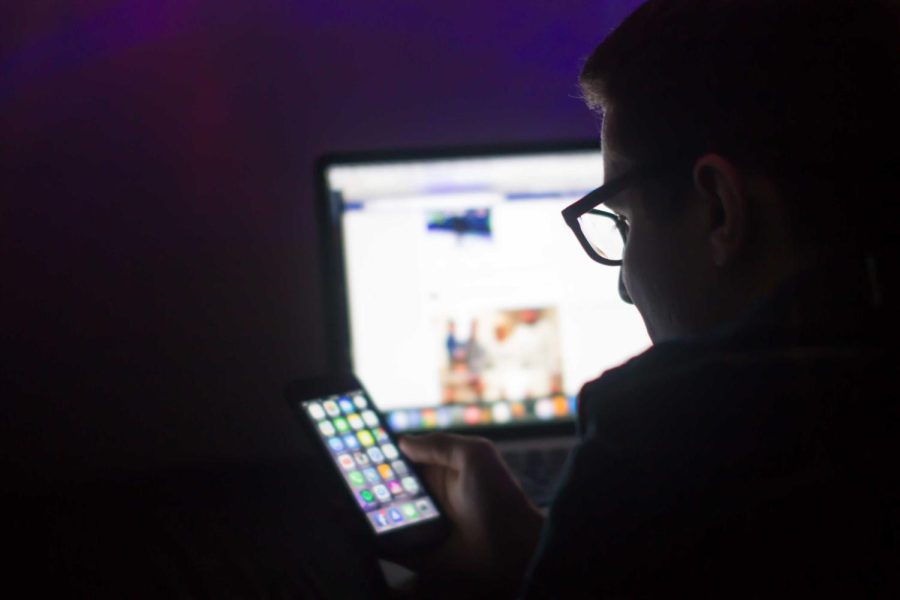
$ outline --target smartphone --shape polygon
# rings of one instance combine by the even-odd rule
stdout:
[[[386,556],[405,554],[435,544],[447,534],[449,528],[446,516],[412,463],[403,456],[382,415],[360,382],[351,374],[293,381],[287,388],[287,400],[304,425],[308,434],[315,438],[323,460],[330,461],[344,491],[344,496],[358,507],[357,511],[374,537],[378,550]]]

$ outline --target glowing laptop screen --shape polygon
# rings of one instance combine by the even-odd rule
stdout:
[[[576,395],[585,382],[650,346],[646,331],[634,307],[622,303],[617,290],[618,269],[602,266],[589,259],[559,215],[565,206],[603,182],[603,168],[599,150],[572,150],[541,153],[331,164],[325,171],[326,182],[341,223],[351,366],[397,430],[516,424],[573,419]]]

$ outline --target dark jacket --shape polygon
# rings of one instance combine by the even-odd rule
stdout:
[[[863,270],[840,276],[825,269],[797,278],[753,310],[737,324],[702,338],[661,343],[582,388],[578,431],[582,439],[570,459],[526,583],[524,597],[798,597],[849,594],[843,597],[898,597],[898,486],[897,482],[898,366],[893,323]]]

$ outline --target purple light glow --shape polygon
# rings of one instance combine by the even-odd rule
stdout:
[[[191,17],[202,3],[198,0],[170,1],[136,0],[123,0],[112,5],[89,10],[84,14],[72,17],[67,14],[56,19],[42,32],[33,34],[31,38],[23,40],[0,61],[0,103],[8,98],[18,86],[27,85],[94,62],[116,58],[133,49],[148,44],[157,44],[186,31],[191,25]]]
[[[16,428],[2,435],[4,455],[21,462],[28,473],[66,474],[116,466],[179,464],[201,459],[296,456],[294,424],[282,418],[281,392],[290,377],[326,371],[320,348],[326,335],[320,298],[312,161],[322,152],[586,138],[596,135],[595,120],[574,96],[581,60],[637,2],[519,0],[507,3],[404,0],[29,0],[0,6],[0,150],[6,172],[0,222],[0,270],[8,283],[0,297],[7,365],[22,393],[5,399],[6,421]]]

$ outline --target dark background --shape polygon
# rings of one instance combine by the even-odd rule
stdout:
[[[98,0],[79,2],[33,0],[0,7],[0,182],[0,315],[3,460],[24,478],[46,480],[92,478],[111,472],[193,464],[266,461],[294,456],[300,450],[295,423],[281,396],[290,378],[325,372],[323,310],[320,297],[312,165],[319,153],[338,151],[586,139],[596,136],[596,121],[577,98],[576,79],[583,58],[638,1],[544,0],[465,2],[458,0]]]

